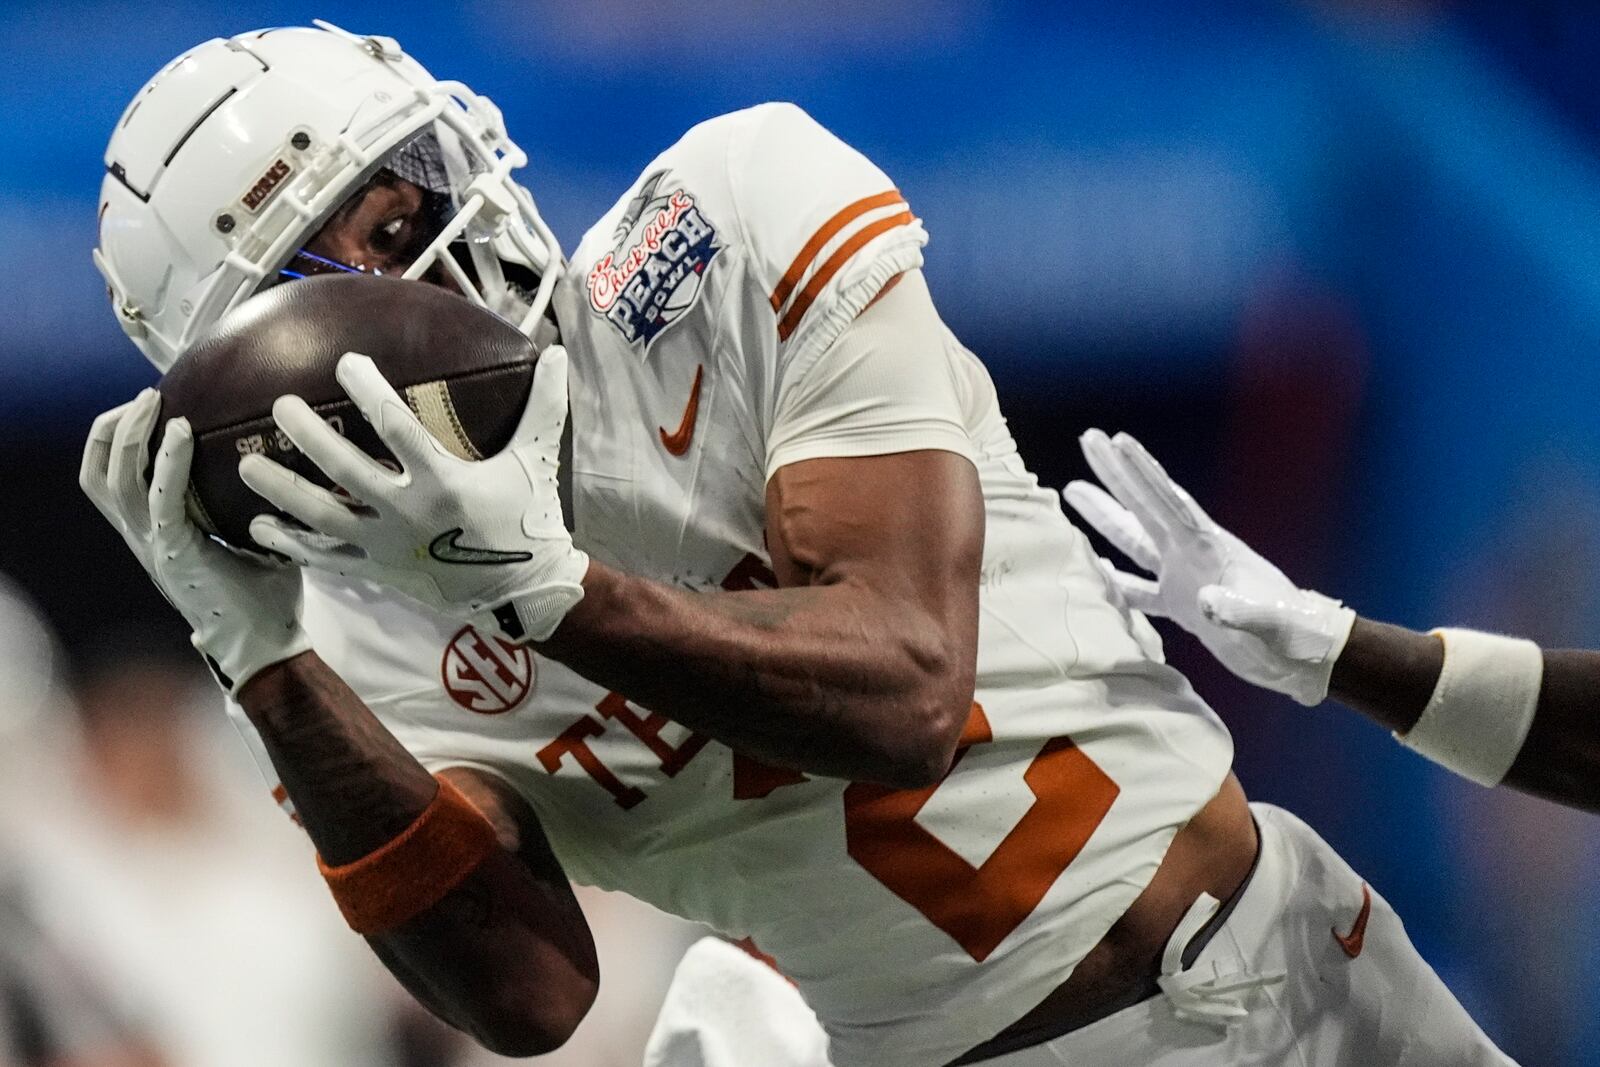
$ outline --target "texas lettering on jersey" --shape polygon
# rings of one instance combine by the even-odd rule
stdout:
[[[598,261],[586,276],[590,306],[614,325],[630,344],[641,343],[646,350],[661,331],[679,319],[694,305],[703,289],[704,272],[721,248],[715,230],[697,205],[694,197],[682,188],[660,191],[666,171],[649,176],[629,204],[616,230],[617,246]]]
[[[922,789],[898,789],[856,782],[845,789],[842,805],[848,852],[853,860],[962,947],[975,962],[981,962],[1030,915],[1103,821],[1121,790],[1067,735],[1049,738],[1021,774],[1035,801],[999,844],[976,863],[969,861],[916,821],[944,780]],[[607,720],[620,724],[654,754],[665,777],[674,778],[708,745],[710,738],[693,732],[675,745],[662,736],[671,720],[657,712],[640,714],[621,693],[611,692],[536,754],[545,771],[554,775],[569,757],[625,811],[647,800],[646,790],[623,781],[586,742],[605,733]],[[770,766],[736,752],[733,756],[732,800],[761,800],[779,788],[809,781],[803,772]],[[760,558],[748,554],[720,584],[727,591],[777,587],[776,577]],[[984,709],[975,702],[947,779],[972,747],[994,740]]]
[[[627,811],[647,799],[645,790],[622,781],[587,744],[588,740],[606,733],[605,722],[614,721],[629,731],[659,759],[662,773],[674,778],[711,740],[694,732],[675,746],[661,735],[672,720],[656,712],[641,715],[621,693],[610,692],[595,706],[593,714],[584,714],[538,751],[536,758],[547,773],[556,773],[564,760],[570,758],[609,794],[617,805]],[[733,795],[736,800],[761,799],[782,786],[805,781],[806,776],[796,771],[773,767],[735,753]],[[757,556],[747,554],[720,585],[725,592],[777,587],[777,578]]]

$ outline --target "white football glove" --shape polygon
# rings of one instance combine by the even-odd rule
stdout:
[[[338,381],[404,468],[399,474],[387,469],[336,432],[299,397],[280,397],[272,409],[277,425],[330,479],[356,499],[353,505],[263,456],[250,454],[240,461],[240,476],[253,490],[312,529],[310,533],[268,515],[252,521],[251,534],[262,545],[301,564],[390,586],[437,611],[466,618],[494,611],[494,621],[512,637],[544,640],[582,597],[588,557],[575,548],[565,527],[557,487],[558,455],[567,409],[567,357],[563,347],[551,346],[540,355],[526,409],[508,446],[492,457],[474,462],[452,455],[424,427],[367,356],[347,352],[337,366]]]
[[[1086,459],[1108,492],[1089,482],[1073,481],[1062,495],[1088,522],[1137,565],[1157,576],[1150,580],[1106,567],[1130,606],[1149,614],[1170,618],[1200,640],[1225,667],[1248,682],[1285,694],[1308,706],[1325,700],[1331,671],[1348,638],[1356,614],[1336,600],[1295,586],[1281,571],[1208,516],[1136,439],[1124,433],[1113,439],[1093,428],[1079,439]]]
[[[169,421],[148,487],[144,476],[150,436],[160,410],[159,394],[148,388],[130,402],[101,415],[93,424],[80,468],[80,486],[102,514],[113,524],[158,588],[192,627],[194,645],[208,660],[223,687],[234,693],[260,669],[311,649],[310,642],[300,624],[301,579],[293,569],[231,551],[198,531],[186,513],[185,500],[193,451],[192,433],[185,419]]]

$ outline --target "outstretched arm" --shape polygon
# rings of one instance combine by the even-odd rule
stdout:
[[[1402,742],[1482,784],[1505,784],[1569,805],[1600,811],[1600,652],[1540,651],[1530,643],[1454,629],[1425,634],[1359,617],[1337,601],[1295,586],[1279,570],[1210,518],[1133,437],[1089,431],[1081,440],[1085,454],[1105,488],[1077,481],[1063,491],[1068,503],[1155,579],[1116,572],[1112,576],[1134,607],[1171,618],[1195,635],[1236,675],[1310,705],[1332,696],[1392,730]]]
[[[1542,674],[1534,713],[1525,738],[1503,781],[1510,786],[1568,805],[1600,811],[1600,651],[1547,650],[1542,653]],[[1440,637],[1358,617],[1342,653],[1332,667],[1329,695],[1403,736],[1412,731],[1436,692],[1445,663],[1446,643]]]
[[[563,873],[527,804],[494,776],[459,767],[442,772],[493,825],[499,847],[441,899],[394,928],[367,936],[371,947],[408,990],[444,1020],[469,1033],[494,1052],[524,1056],[548,1052],[564,1042],[592,1004],[598,985],[598,967],[588,927]],[[375,853],[407,830],[433,801],[440,785],[384,728],[360,700],[313,652],[262,670],[240,689],[239,701],[259,733],[305,829],[326,865],[338,867]]]
[[[239,557],[203,537],[186,516],[183,501],[192,455],[192,437],[181,419],[168,424],[148,487],[144,475],[149,440],[158,417],[158,398],[150,392],[95,421],[79,477],[88,496],[119,531],[156,584],[194,629],[194,642],[252,720],[323,862],[336,869],[360,864],[405,836],[440,792],[440,784],[390,735],[354,693],[313,652],[299,621],[302,583],[295,570]],[[501,1052],[526,1055],[549,1050],[564,1041],[593,1000],[598,978],[593,946],[579,908],[527,805],[493,777],[455,769],[445,773],[464,799],[456,811],[477,834],[476,864],[451,883],[439,883],[436,869],[388,870],[388,888],[403,905],[413,885],[435,879],[439,894],[398,911],[387,901],[396,919],[369,937],[374,949],[409,989],[440,1016]]]

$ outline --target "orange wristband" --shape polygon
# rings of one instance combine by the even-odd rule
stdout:
[[[318,855],[318,866],[350,928],[364,935],[380,934],[392,929],[434,906],[473,872],[499,845],[494,829],[482,813],[449,780],[436,776],[439,788],[435,799],[402,833],[373,852],[348,864],[330,868]]]

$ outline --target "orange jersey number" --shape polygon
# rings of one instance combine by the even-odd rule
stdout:
[[[914,820],[943,782],[919,790],[896,790],[875,784],[854,783],[843,794],[848,853],[867,871],[961,945],[975,961],[983,961],[1033,910],[1079,853],[1106,814],[1120,789],[1066,736],[1047,740],[1022,776],[1037,800],[991,855],[979,867],[971,864]],[[981,707],[975,704],[947,779],[972,745],[993,741],[992,731]]]

